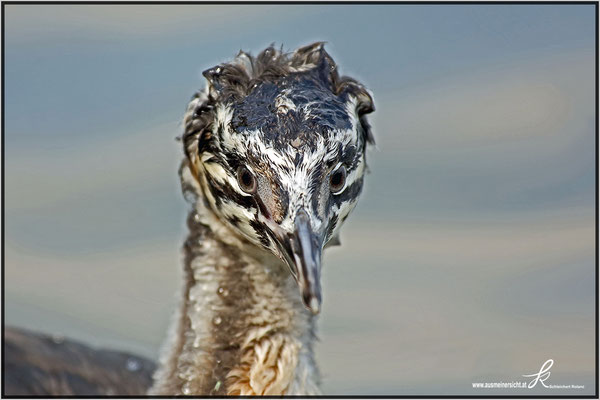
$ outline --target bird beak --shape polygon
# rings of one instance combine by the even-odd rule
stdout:
[[[293,233],[287,234],[285,238],[278,237],[278,241],[284,258],[301,291],[303,301],[306,307],[315,314],[319,313],[322,299],[320,281],[322,246],[322,237],[312,229],[309,216],[304,209],[300,209],[297,213],[294,222],[294,229]]]

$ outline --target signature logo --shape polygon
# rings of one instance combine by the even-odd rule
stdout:
[[[551,374],[550,369],[554,362],[552,359],[548,359],[542,366],[538,373],[530,374],[521,376],[526,377],[534,377],[534,379],[528,384],[527,388],[532,388],[536,386],[539,381],[545,388],[550,387],[545,384],[545,381],[549,378]]]

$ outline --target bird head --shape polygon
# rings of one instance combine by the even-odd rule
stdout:
[[[284,54],[270,46],[255,57],[241,51],[233,62],[219,65],[202,73],[208,82],[206,89],[193,97],[184,118],[185,132],[183,138],[187,164],[202,191],[200,195],[217,217],[247,241],[274,254],[287,266],[298,285],[305,305],[314,313],[319,313],[321,301],[320,275],[322,251],[328,245],[337,244],[340,227],[357,203],[363,184],[363,177],[366,169],[365,152],[367,144],[374,142],[365,116],[374,110],[372,98],[363,86],[351,78],[338,76],[336,64],[319,42]]]

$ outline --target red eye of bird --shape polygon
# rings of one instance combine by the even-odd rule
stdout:
[[[237,171],[237,180],[240,187],[245,193],[251,194],[255,192],[257,187],[256,182],[254,175],[250,172],[248,168],[244,167],[239,167]]]
[[[338,194],[344,188],[346,181],[346,170],[344,166],[341,166],[330,174],[330,189],[334,194]]]

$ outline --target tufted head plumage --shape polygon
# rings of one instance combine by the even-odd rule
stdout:
[[[288,54],[270,47],[254,57],[242,51],[231,63],[221,64],[202,73],[208,81],[207,89],[197,93],[190,102],[184,119],[185,131],[183,139],[186,158],[183,163],[191,171],[201,193],[196,193],[219,219],[248,241],[274,254],[287,264],[300,287],[305,305],[314,312],[318,312],[321,300],[319,281],[322,249],[328,244],[334,244],[341,225],[356,204],[363,185],[366,145],[374,141],[365,115],[374,110],[372,98],[362,84],[350,78],[339,76],[334,62],[321,43],[315,43]]]

